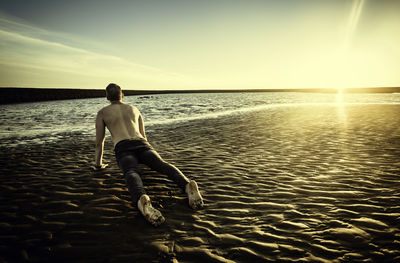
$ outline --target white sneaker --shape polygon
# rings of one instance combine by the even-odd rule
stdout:
[[[204,205],[203,199],[198,189],[198,185],[197,184],[194,180],[190,180],[190,182],[186,185],[186,189],[185,190],[188,196],[189,202],[189,206],[193,209],[198,209],[203,207]]]
[[[144,194],[139,198],[138,205],[139,210],[146,219],[148,221],[154,226],[158,226],[164,222],[165,220],[160,211],[151,206],[151,201],[148,195]]]

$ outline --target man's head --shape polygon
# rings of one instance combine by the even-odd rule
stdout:
[[[123,98],[123,94],[121,88],[117,84],[111,83],[106,87],[106,96],[108,100],[112,102],[113,101],[118,101],[122,99]]]

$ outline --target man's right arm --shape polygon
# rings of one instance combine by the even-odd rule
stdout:
[[[107,165],[102,163],[105,134],[105,125],[102,117],[102,113],[103,112],[99,111],[96,118],[96,135],[95,156],[95,164],[94,169],[99,169],[107,167]]]

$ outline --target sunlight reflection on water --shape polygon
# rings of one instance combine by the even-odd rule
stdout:
[[[208,94],[172,94],[141,96],[128,96],[123,100],[127,103],[137,106],[144,116],[147,128],[151,131],[153,125],[162,125],[199,119],[214,118],[226,115],[239,114],[245,112],[262,110],[273,107],[304,106],[309,106],[325,104],[331,104],[337,108],[338,116],[345,129],[346,125],[346,105],[357,103],[400,104],[400,94],[349,94],[287,93],[210,93]],[[85,99],[28,103],[1,106],[0,115],[1,122],[0,139],[3,144],[8,142],[17,143],[30,142],[34,139],[43,142],[56,139],[60,136],[77,133],[94,137],[94,121],[97,111],[108,104],[105,98],[96,98],[94,99]]]

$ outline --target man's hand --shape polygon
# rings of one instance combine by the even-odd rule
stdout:
[[[106,168],[107,166],[108,168],[108,164],[103,164],[99,165],[98,166],[96,165],[90,167],[95,171],[101,170]]]

